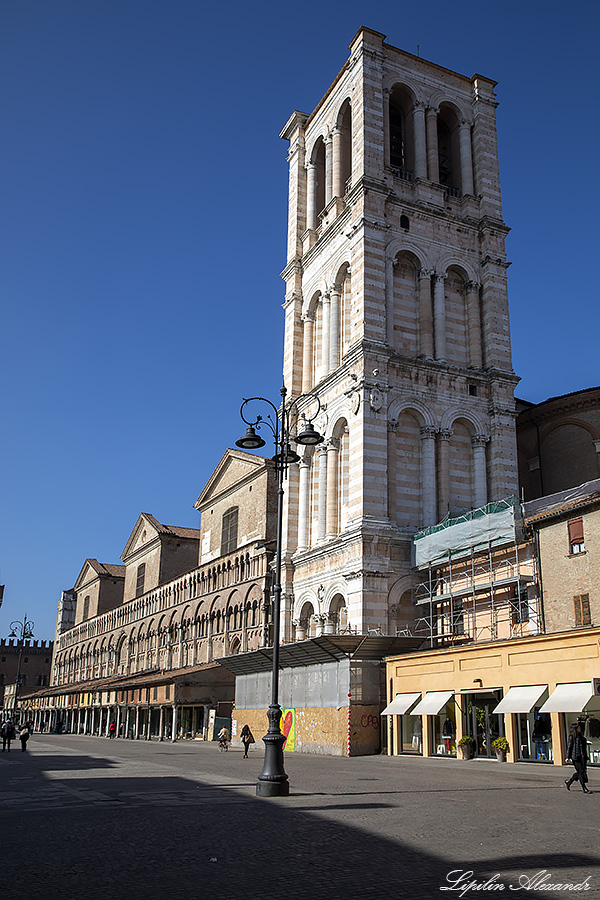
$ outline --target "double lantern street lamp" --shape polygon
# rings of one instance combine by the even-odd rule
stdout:
[[[281,405],[279,409],[269,400],[261,397],[244,399],[240,409],[240,415],[247,427],[246,434],[235,443],[244,450],[255,450],[265,446],[265,442],[257,432],[265,424],[273,435],[276,453],[273,458],[275,462],[278,488],[275,578],[273,588],[272,678],[271,703],[267,714],[269,723],[268,732],[264,737],[265,753],[263,768],[258,778],[255,794],[267,797],[289,795],[289,782],[283,766],[283,745],[286,739],[281,732],[281,708],[278,701],[279,673],[279,647],[281,592],[282,527],[283,517],[283,483],[290,465],[299,461],[301,457],[291,448],[291,442],[304,446],[314,446],[323,442],[324,438],[315,429],[310,418],[299,411],[299,405],[309,407],[314,401],[318,405],[313,419],[319,414],[321,407],[318,397],[312,394],[304,394],[286,404],[287,390],[284,385],[281,389]],[[260,402],[269,406],[273,412],[269,412],[265,420],[260,414],[251,420],[244,415],[247,405],[254,402]],[[298,432],[297,426],[299,417],[302,421],[302,430]],[[292,435],[292,425],[298,433]]]
[[[19,652],[17,668],[14,698],[14,706],[15,714],[18,714],[18,692],[20,684],[20,675],[22,658],[25,641],[29,640],[33,638],[34,630],[34,621],[28,620],[25,613],[23,621],[16,620],[10,623],[10,638],[17,638],[19,646]]]

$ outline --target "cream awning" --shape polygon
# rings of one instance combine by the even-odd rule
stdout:
[[[454,691],[439,691],[427,692],[425,696],[412,711],[411,715],[437,715],[453,695]]]
[[[593,696],[593,689],[590,681],[579,683],[558,684],[555,689],[548,699],[541,707],[540,712],[582,712],[590,700]]]
[[[381,715],[404,715],[416,701],[421,698],[421,692],[417,693],[401,693],[397,694],[388,706],[383,711]]]
[[[494,714],[501,713],[530,713],[533,708],[547,689],[548,685],[535,685],[529,686],[511,687],[505,696],[493,711]]]

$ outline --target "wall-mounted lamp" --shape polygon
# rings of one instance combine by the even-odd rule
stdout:
[[[474,684],[479,684],[481,688],[483,686],[483,682],[481,678],[475,678],[473,681]]]

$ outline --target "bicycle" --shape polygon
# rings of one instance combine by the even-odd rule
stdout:
[[[228,743],[227,739],[223,738],[222,738],[220,739],[219,740],[219,752],[223,751],[227,752],[228,750]]]

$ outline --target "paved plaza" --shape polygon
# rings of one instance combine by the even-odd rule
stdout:
[[[215,743],[150,743],[81,736],[34,734],[25,753],[14,743],[11,753],[0,754],[0,806],[2,813],[2,874],[15,889],[24,884],[27,897],[72,900],[104,898],[251,898],[272,895],[295,898],[404,898],[508,896],[563,897],[579,893],[547,885],[577,883],[586,898],[600,898],[598,819],[600,808],[600,770],[590,770],[590,789],[599,791],[586,797],[576,785],[568,794],[562,782],[572,769],[497,762],[374,756],[353,759],[286,754],[292,794],[288,798],[258,799],[254,787],[262,765],[262,741],[251,749],[248,761],[237,748],[220,754]]]

